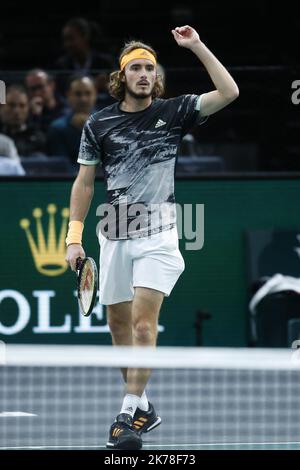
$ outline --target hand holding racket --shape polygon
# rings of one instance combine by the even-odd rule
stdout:
[[[76,272],[77,270],[76,263],[77,265],[77,259],[80,258],[84,259],[86,257],[85,252],[81,244],[70,244],[67,248],[66,256],[66,260],[72,270],[72,271]]]
[[[77,281],[77,291],[78,301],[81,313],[85,316],[89,316],[94,308],[95,302],[98,286],[98,273],[96,264],[94,260],[90,257],[83,258],[78,257],[76,261]]]

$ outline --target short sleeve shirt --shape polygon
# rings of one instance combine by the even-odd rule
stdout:
[[[201,96],[191,94],[169,99],[154,99],[149,107],[139,112],[126,112],[120,109],[118,102],[92,115],[84,126],[79,152],[78,163],[86,165],[94,165],[100,163],[103,168],[107,191],[107,216],[102,219],[101,231],[108,239],[123,239],[148,236],[155,233],[173,228],[176,224],[176,212],[174,190],[174,176],[177,153],[182,137],[196,124],[202,123],[206,118],[201,118],[199,111]]]

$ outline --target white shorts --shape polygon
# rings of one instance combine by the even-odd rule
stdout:
[[[178,247],[178,238],[177,227],[158,233],[150,237],[121,240],[108,240],[99,231],[100,255],[100,274],[99,278],[100,286],[100,303],[104,305],[109,305],[132,300],[134,295],[134,287],[145,287],[154,289],[163,292],[165,296],[169,296],[180,275],[183,271],[185,267],[184,261]]]

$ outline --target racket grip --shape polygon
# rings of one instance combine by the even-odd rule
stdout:
[[[77,271],[81,269],[82,262],[82,258],[78,257],[76,260],[76,269]]]

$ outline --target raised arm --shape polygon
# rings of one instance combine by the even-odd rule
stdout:
[[[178,27],[171,31],[177,43],[180,47],[184,47],[191,50],[198,58],[202,62],[215,86],[217,90],[202,94],[200,110],[200,114],[203,116],[207,116],[215,113],[223,108],[236,99],[239,95],[239,90],[237,85],[232,77],[226,69],[214,55],[205,45],[201,40],[197,32],[192,27],[188,26]]]

